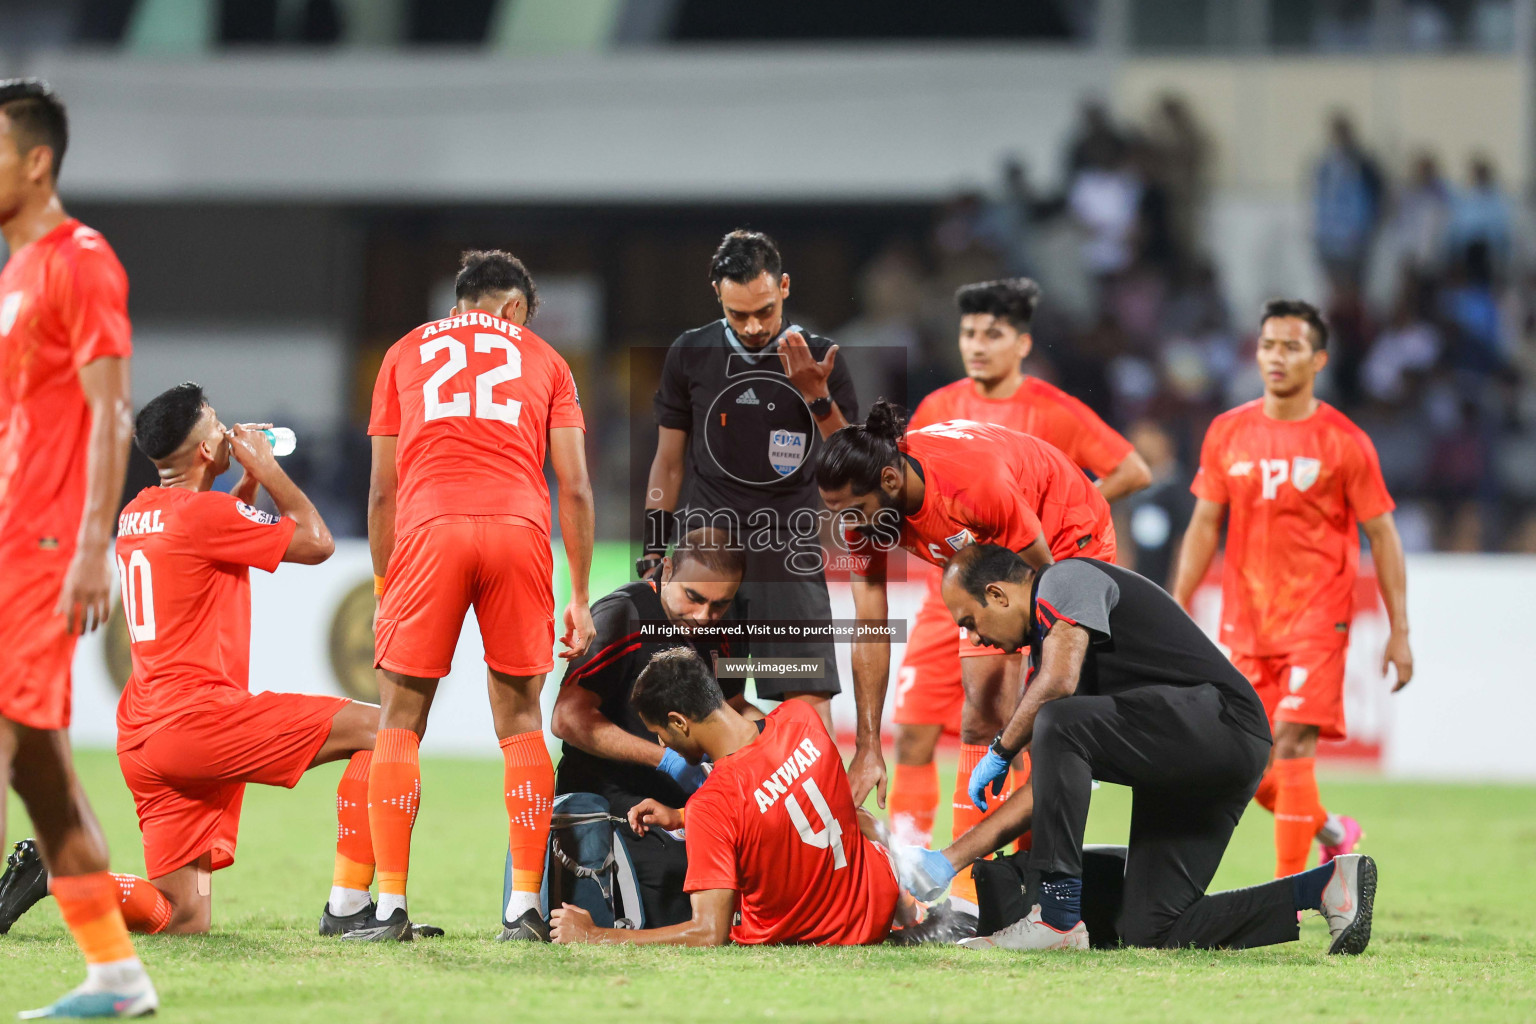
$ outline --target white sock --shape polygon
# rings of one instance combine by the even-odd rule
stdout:
[[[329,893],[328,908],[330,913],[337,916],[348,916],[361,912],[372,902],[369,890],[355,890],[334,885]]]
[[[82,988],[94,992],[135,993],[148,983],[148,977],[140,960],[136,956],[122,960],[102,963],[87,963],[87,979]]]
[[[388,920],[394,913],[396,909],[406,909],[406,897],[401,895],[381,893],[378,900],[376,912],[376,918],[380,921]]]
[[[1325,845],[1336,846],[1344,840],[1346,832],[1338,815],[1330,814],[1316,834],[1316,838]]]
[[[952,910],[965,913],[974,916],[979,916],[979,907],[973,902],[951,896],[948,901]]]
[[[514,890],[511,894],[505,909],[504,920],[509,923],[514,923],[530,909],[537,910],[539,905],[539,893],[518,891]]]

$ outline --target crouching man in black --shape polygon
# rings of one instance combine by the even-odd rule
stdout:
[[[1371,858],[1352,853],[1312,870],[1245,889],[1207,895],[1205,891],[1266,766],[1271,740],[1262,704],[1246,680],[1164,590],[1133,572],[1091,558],[1068,559],[1034,572],[1017,554],[995,545],[972,545],[960,551],[945,567],[941,594],[956,623],[968,629],[974,641],[1012,652],[1030,648],[1027,688],[1010,720],[970,778],[970,796],[980,806],[1000,789],[1010,764],[1023,748],[1032,751],[1032,782],[944,853],[920,851],[903,856],[907,885],[919,899],[932,898],[957,869],[1033,827],[1029,866],[1040,874],[1039,901],[1025,918],[993,934],[963,941],[968,948],[1077,949],[1089,947],[1083,916],[1083,840],[1093,779],[1131,787],[1133,803],[1118,926],[1119,939],[1130,946],[1244,948],[1298,939],[1298,911],[1320,910],[1333,934],[1329,953],[1359,954],[1368,944],[1377,870]]]
[[[689,639],[689,629],[720,623],[731,606],[743,577],[742,551],[728,547],[726,531],[704,528],[691,531],[645,579],[619,587],[592,605],[595,637],[587,653],[568,667],[550,718],[551,731],[564,743],[556,774],[556,794],[593,793],[605,799],[612,814],[623,819],[633,806],[648,798],[679,808],[706,778],[703,766],[689,765],[679,754],[659,744],[632,708],[630,698],[637,678],[655,653],[687,643],[711,666],[714,657],[746,657],[744,642],[712,638]],[[640,837],[621,824],[620,830],[634,866],[649,925],[666,925],[689,919],[692,907],[683,887],[687,867],[684,843],[658,828]],[[752,719],[762,714],[744,699],[742,678],[719,681],[728,704]]]

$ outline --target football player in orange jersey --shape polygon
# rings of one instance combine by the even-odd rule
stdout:
[[[4,826],[6,788],[17,788],[40,839],[18,845],[0,885],[0,935],[30,905],[51,889],[66,924],[88,963],[86,983],[34,1016],[133,1017],[155,1012],[159,1000],[126,930],[100,827],[72,769],[69,742],[71,663],[77,636],[98,627],[107,617],[114,578],[110,557],[113,524],[124,482],[132,424],[128,366],[131,350],[126,273],[103,236],[66,214],[55,187],[69,137],[66,108],[47,84],[35,79],[0,80],[0,224],[10,255],[0,275],[0,608],[0,830]]]
[[[1039,300],[1039,285],[1026,277],[966,284],[954,296],[960,316],[958,344],[967,376],[932,392],[920,402],[908,427],[915,430],[948,420],[961,419],[998,424],[1048,441],[1095,478],[1100,491],[1110,503],[1150,484],[1151,470],[1132,445],[1082,402],[1043,380],[1025,373],[1022,364],[1032,351],[1031,323]],[[940,796],[934,750],[945,728],[961,735],[961,761],[953,797],[954,835],[962,834],[986,813],[974,807],[965,790],[969,774],[1002,724],[986,707],[966,701],[961,667],[972,679],[971,692],[993,692],[1006,671],[1005,658],[990,648],[965,645],[957,654],[954,641],[957,629],[939,594],[939,567],[922,567],[929,589],[911,628],[898,677],[894,706],[895,764],[890,787],[890,817],[893,833],[902,843],[927,842]],[[974,886],[966,869],[951,887],[951,909],[975,916]],[[1028,778],[1027,754],[1011,785],[1021,786]]]
[[[418,748],[439,680],[448,673],[466,613],[473,606],[484,646],[493,721],[504,758],[504,793],[509,822],[511,896],[504,910],[502,938],[548,941],[547,927],[538,910],[554,790],[554,770],[543,732],[539,693],[553,664],[555,603],[552,589],[551,500],[543,469],[547,455],[558,483],[561,533],[570,570],[571,599],[565,612],[564,659],[580,657],[595,635],[588,596],[595,512],[585,458],[584,420],[571,370],[559,353],[525,326],[537,303],[536,287],[522,262],[502,251],[467,252],[455,281],[456,305],[450,316],[416,327],[388,351],[376,381],[369,431],[374,443],[369,502],[369,535],[376,576],[376,665],[380,670],[380,727],[368,784],[369,815],[380,891],[374,928],[349,931],[345,939],[396,940],[412,933],[405,906],[410,844],[421,788]]]
[[[1304,869],[1314,836],[1320,842],[1322,863],[1352,850],[1363,833],[1353,818],[1330,815],[1320,803],[1314,769],[1317,741],[1345,736],[1343,682],[1359,548],[1358,531],[1365,531],[1392,630],[1380,665],[1396,669],[1395,692],[1412,679],[1413,660],[1408,637],[1405,559],[1375,450],[1367,434],[1313,393],[1316,377],[1328,363],[1328,328],[1316,308],[1302,301],[1274,300],[1263,309],[1256,355],[1264,381],[1264,396],[1217,417],[1208,429],[1192,489],[1198,500],[1181,551],[1173,596],[1186,608],[1211,563],[1224,519],[1228,519],[1219,641],[1258,692],[1271,719],[1274,736],[1272,762],[1254,799],[1274,813],[1278,877]]]

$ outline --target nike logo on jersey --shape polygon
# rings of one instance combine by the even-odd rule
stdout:
[[[777,803],[778,799],[786,793],[790,784],[822,756],[820,751],[808,737],[800,743],[793,753],[773,774],[762,782],[755,792],[759,812],[764,813]]]
[[[760,401],[751,387],[736,398],[736,404],[749,405],[759,405]]]
[[[1253,461],[1239,461],[1232,464],[1229,469],[1229,476],[1244,476],[1250,473],[1253,468]]]

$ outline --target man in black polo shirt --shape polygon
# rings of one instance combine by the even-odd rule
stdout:
[[[649,797],[679,808],[704,779],[703,771],[657,743],[629,703],[634,683],[653,654],[689,642],[686,635],[669,634],[645,627],[705,625],[721,622],[733,603],[742,576],[742,553],[728,546],[725,532],[701,528],[689,534],[645,579],[618,588],[591,606],[596,635],[586,654],[572,662],[565,675],[551,716],[551,731],[565,743],[556,774],[556,794],[587,792],[605,797],[613,814],[623,817],[633,805]],[[708,665],[715,656],[744,657],[745,645],[739,641],[703,639],[691,643]],[[742,695],[742,679],[720,680],[727,702],[741,712],[760,717]]]
[[[642,576],[654,569],[671,537],[704,524],[729,529],[746,554],[746,568],[734,611],[736,618],[826,622],[831,615],[819,543],[821,503],[814,479],[814,463],[823,439],[857,417],[857,398],[847,366],[836,358],[836,345],[785,321],[783,307],[791,285],[774,242],[761,232],[735,231],[726,235],[711,261],[710,279],[723,311],[723,318],[679,336],[667,353],[654,403],[659,440],[648,478]],[[830,729],[830,697],[840,691],[833,643],[759,643],[754,645],[754,657],[822,658],[825,675],[818,679],[759,679],[757,693],[767,699],[808,698]]]
[[[970,778],[970,797],[983,807],[989,790],[995,795],[1020,749],[1032,750],[1031,790],[1014,795],[1021,805],[1032,801],[1030,866],[1041,874],[1040,901],[1026,918],[992,935],[966,940],[965,946],[1019,949],[1075,949],[1089,946],[1081,915],[1082,843],[1093,779],[1132,787],[1133,799],[1119,934],[1129,946],[1239,948],[1293,940],[1299,936],[1297,912],[1315,908],[1327,917],[1333,937],[1330,953],[1360,953],[1368,942],[1377,871],[1371,858],[1351,854],[1319,868],[1248,889],[1205,895],[1234,829],[1265,768],[1272,742],[1262,704],[1246,680],[1165,591],[1133,572],[1093,559],[1068,559],[1035,572],[1012,551],[993,545],[971,545],[947,563],[941,591],[951,615],[979,641],[1011,652],[1030,647],[1028,686],[1014,714]],[[927,855],[917,862],[942,874],[947,865]]]

